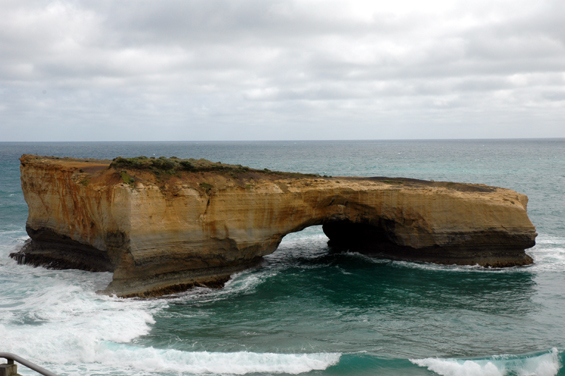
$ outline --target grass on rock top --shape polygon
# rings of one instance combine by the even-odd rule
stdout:
[[[222,172],[229,173],[230,175],[250,172],[266,174],[270,175],[320,177],[318,174],[305,174],[286,172],[272,171],[267,169],[259,170],[240,165],[235,165],[223,164],[220,162],[214,162],[204,159],[182,159],[175,157],[168,158],[163,156],[158,158],[141,156],[140,157],[128,158],[118,157],[113,159],[109,167],[117,170],[126,169],[134,169],[151,171],[157,175],[164,173],[169,175],[173,175],[178,172]]]

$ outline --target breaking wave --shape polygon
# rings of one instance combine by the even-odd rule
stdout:
[[[557,375],[561,366],[560,357],[560,353],[555,347],[547,352],[530,355],[517,356],[503,355],[480,359],[443,359],[439,358],[409,359],[412,363],[443,376],[498,376],[511,375],[524,376],[528,375],[543,376],[553,376]]]

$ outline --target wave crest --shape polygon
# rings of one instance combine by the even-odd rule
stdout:
[[[289,354],[242,352],[187,352],[176,350],[165,350],[150,348],[138,348],[130,346],[110,344],[105,350],[99,353],[98,360],[109,365],[113,363],[146,371],[161,372],[179,372],[193,374],[223,374],[242,375],[250,373],[276,373],[298,374],[317,370],[323,370],[339,362],[341,354],[335,353]]]
[[[496,356],[485,359],[474,359],[470,360],[458,359],[424,358],[426,359],[410,359],[411,362],[421,367],[425,367],[429,370],[443,376],[494,376],[515,375],[524,376],[528,375],[543,376],[556,376],[561,366],[559,359],[559,352],[555,347],[548,352],[536,355],[516,356]]]

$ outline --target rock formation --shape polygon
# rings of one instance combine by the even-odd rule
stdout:
[[[531,264],[532,259],[523,251],[535,244],[536,232],[526,213],[527,197],[511,190],[483,185],[437,182],[398,178],[327,177],[257,170],[201,160],[181,160],[174,158],[146,159],[85,160],[25,155],[21,159],[21,182],[29,213],[26,228],[30,238],[21,251],[11,255],[21,262],[58,268],[76,268],[95,271],[114,271],[113,280],[104,292],[121,296],[154,296],[182,290],[194,285],[222,285],[231,274],[249,267],[276,250],[285,235],[313,225],[322,225],[331,247],[358,251],[388,258],[450,264],[474,264],[497,267]]]

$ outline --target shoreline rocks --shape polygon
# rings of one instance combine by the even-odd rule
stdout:
[[[503,267],[531,264],[533,260],[523,251],[535,244],[536,232],[526,213],[527,197],[511,190],[483,185],[425,181],[400,178],[383,178],[331,177],[259,170],[201,160],[181,160],[177,158],[118,158],[113,161],[47,157],[24,155],[21,159],[22,190],[30,211],[26,227],[30,240],[13,257],[34,265],[114,272],[113,281],[104,292],[125,297],[137,296],[148,297],[176,292],[197,285],[220,286],[234,273],[256,265],[263,256],[274,252],[285,235],[313,225],[322,225],[334,249],[348,249],[394,259],[452,264]]]

